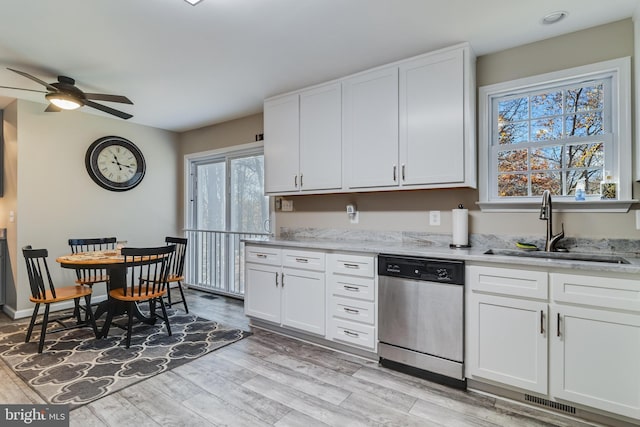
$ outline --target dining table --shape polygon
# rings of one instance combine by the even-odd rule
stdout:
[[[109,277],[107,288],[108,291],[115,289],[126,287],[127,269],[124,258],[117,249],[109,251],[100,251],[82,252],[70,254],[58,257],[55,261],[60,264],[62,268],[75,269],[106,269]],[[107,295],[109,297],[98,304],[94,313],[94,318],[97,319],[104,314],[108,312],[112,306],[114,309],[114,315],[121,315],[127,313],[128,308],[128,304],[118,300],[114,299]],[[155,324],[157,317],[153,315],[147,316],[142,313],[138,305],[134,303],[134,311],[133,315],[140,321],[149,324]],[[137,262],[143,262],[148,261],[150,257],[145,257]],[[108,330],[102,330],[102,336],[106,337]]]

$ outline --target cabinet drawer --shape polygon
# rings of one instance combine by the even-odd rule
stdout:
[[[370,349],[374,349],[377,337],[373,326],[364,325],[334,318],[331,322],[331,334],[334,341],[336,341],[351,344]]]
[[[281,249],[272,247],[264,246],[259,246],[245,245],[245,258],[246,262],[249,262],[263,264],[274,265],[281,266]]]
[[[282,265],[286,267],[318,271],[325,271],[325,253],[318,251],[290,250],[285,248],[283,255]]]
[[[329,283],[330,291],[333,295],[369,301],[375,301],[375,284],[374,279],[367,279],[363,278],[338,275],[333,274],[329,278]]]
[[[500,268],[477,266],[467,266],[466,273],[466,277],[467,283],[473,291],[487,292],[522,297],[541,299],[548,299],[548,272],[519,269]]]
[[[555,273],[550,273],[552,299],[557,302],[578,304],[640,312],[640,281],[629,279]]]
[[[328,265],[331,272],[341,274],[365,277],[374,277],[375,267],[375,258],[371,256],[334,253],[328,255]]]
[[[373,302],[368,302],[333,296],[330,301],[330,316],[371,325],[375,325],[375,306]]]

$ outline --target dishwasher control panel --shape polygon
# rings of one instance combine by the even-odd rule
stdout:
[[[378,275],[385,276],[398,277],[426,281],[464,285],[464,261],[430,258],[415,257],[380,254],[378,257]]]

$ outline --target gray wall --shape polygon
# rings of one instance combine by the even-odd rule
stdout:
[[[29,289],[25,267],[20,248],[26,245],[49,249],[49,262],[54,282],[69,285],[74,279],[73,271],[60,269],[54,259],[70,252],[67,242],[70,237],[89,237],[114,236],[128,241],[130,245],[163,245],[165,235],[174,235],[180,231],[177,220],[180,203],[177,198],[178,174],[175,165],[178,154],[176,134],[127,122],[123,120],[77,111],[57,113],[44,113],[45,104],[19,100],[6,107],[4,116],[5,142],[5,196],[0,199],[0,227],[6,227],[8,233],[9,263],[8,298],[3,311],[19,317],[30,315],[33,305],[28,301]],[[147,165],[147,174],[139,186],[128,192],[110,192],[96,185],[89,176],[85,167],[85,154],[90,144],[97,139],[109,135],[121,136],[134,142],[144,153]],[[103,284],[94,288],[97,295],[105,295]],[[9,222],[9,211],[15,211],[15,222]]]

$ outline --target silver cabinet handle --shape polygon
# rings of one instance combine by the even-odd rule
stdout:
[[[284,273],[281,273],[281,285],[283,288],[285,284],[284,279],[285,276]]]
[[[304,258],[295,258],[295,261],[301,263],[308,263],[309,261],[308,259]]]
[[[345,285],[344,284],[343,288],[348,291],[353,292],[359,292],[359,288],[357,287]]]
[[[395,165],[393,165],[393,180],[394,182],[397,181],[397,166]]]
[[[304,187],[303,186],[303,175],[301,172],[300,177],[300,188]]]
[[[261,259],[267,258],[267,255],[258,253],[257,255],[256,253],[256,257],[259,258],[263,258]]]
[[[351,314],[359,314],[359,310],[349,308],[345,307],[343,307],[343,310],[348,313]]]
[[[278,273],[276,273],[275,276],[275,285],[277,288],[278,284]]]
[[[347,335],[349,336],[358,338],[359,336],[359,334],[347,330],[343,330],[345,335]]]
[[[540,312],[540,333],[543,334],[544,334],[544,312],[542,309]]]
[[[344,263],[344,267],[350,269],[359,269],[360,267],[360,266],[356,264],[352,264]]]
[[[405,181],[405,166],[406,165],[402,164],[401,169],[402,181]]]
[[[295,175],[294,180],[294,185],[296,189],[298,186],[298,177],[299,176]]]
[[[561,317],[559,312],[557,315],[557,337],[560,337],[561,333],[560,332],[560,327]]]

